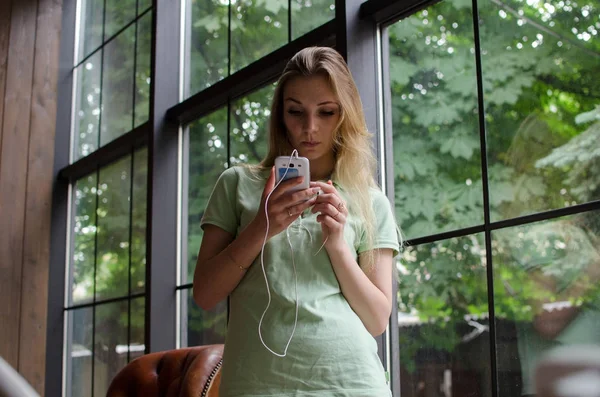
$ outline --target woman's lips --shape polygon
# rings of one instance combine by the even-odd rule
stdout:
[[[308,148],[312,148],[316,147],[319,143],[320,142],[310,142],[304,141],[306,142],[302,142],[302,145]]]

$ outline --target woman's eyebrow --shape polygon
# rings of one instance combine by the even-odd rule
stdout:
[[[335,101],[325,101],[317,104],[317,106],[320,106],[330,104],[338,105],[339,107],[339,103]],[[298,104],[303,104],[300,101],[291,97],[288,97],[284,100],[286,101],[290,101],[294,102]]]
[[[334,101],[324,101],[326,102],[322,102],[317,104],[318,106],[330,104],[338,105],[339,107],[339,103]]]

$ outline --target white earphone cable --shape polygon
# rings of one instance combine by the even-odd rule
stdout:
[[[295,284],[296,305],[295,306],[295,317],[293,329],[283,353],[278,353],[271,349],[265,342],[263,338],[261,329],[263,320],[271,304],[271,294],[264,263],[264,249],[267,241],[270,224],[268,214],[268,202],[272,193],[282,181],[284,181],[289,169],[289,161],[286,170],[282,177],[265,199],[265,213],[267,226],[261,250],[261,265],[267,290],[268,300],[267,305],[261,316],[258,327],[259,337],[264,347],[273,354],[279,357],[284,357],[287,355],[287,351],[296,329],[298,317],[299,302],[298,295],[298,282],[293,250],[289,235],[289,225],[286,230],[286,234],[291,253]],[[294,155],[298,158],[298,153],[295,148],[290,156],[290,162]]]
[[[298,153],[296,149],[294,149],[291,155],[284,174],[274,187],[272,191],[268,194],[265,200],[265,214],[267,225],[265,234],[261,250],[261,266],[266,285],[268,300],[267,304],[261,316],[258,327],[258,331],[261,342],[266,349],[273,354],[279,357],[285,357],[290,344],[296,330],[299,310],[298,285],[298,280],[293,248],[290,238],[289,231],[289,225],[286,229],[286,235],[291,254],[295,285],[295,295],[296,299],[295,310],[295,317],[293,329],[284,349],[283,353],[278,353],[271,349],[265,342],[262,335],[262,323],[272,301],[270,289],[264,263],[264,249],[267,241],[270,224],[268,213],[268,203],[271,195],[283,180],[284,181],[289,169],[289,164],[294,156],[298,159]],[[328,235],[319,249],[314,255],[315,256],[321,251],[327,241]],[[306,231],[307,231],[312,243],[312,235],[309,229],[305,227]]]

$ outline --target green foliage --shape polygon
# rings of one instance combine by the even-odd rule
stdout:
[[[227,1],[215,0],[190,0],[191,12],[191,33],[189,37],[190,59],[186,73],[189,77],[186,95],[191,95],[200,91],[277,49],[289,41],[288,26],[291,22],[292,40],[332,19],[334,15],[334,2],[330,0],[318,0],[314,1],[292,0],[292,20],[288,22],[288,2],[280,0],[236,0],[231,3],[231,23],[229,23],[229,6]],[[231,43],[229,48],[229,38]]]
[[[567,5],[559,1],[534,2],[510,1],[481,3],[479,8],[484,110],[479,107],[471,1],[453,0],[439,3],[390,26],[390,75],[392,95],[393,145],[396,216],[406,236],[410,239],[482,224],[484,212],[479,115],[485,110],[485,155],[488,167],[489,205],[492,222],[600,198],[600,109],[600,81],[596,78],[600,56],[600,43],[595,39],[599,22],[597,5],[590,1]],[[414,356],[419,349],[453,350],[461,340],[467,318],[486,316],[488,311],[486,261],[482,236],[469,236],[406,249],[399,265],[399,308],[401,312],[419,316],[422,324],[419,329],[401,327],[401,356],[406,369],[415,369]],[[509,229],[492,234],[495,316],[512,321],[531,321],[542,303],[563,299],[577,302],[592,301],[598,289],[591,288],[588,270],[597,254],[593,244],[599,232],[570,219]],[[579,276],[589,283],[573,281]],[[555,283],[558,289],[546,288]]]
[[[152,12],[147,12],[126,29],[121,30],[136,17],[136,0],[110,0],[106,2],[106,24],[102,27],[103,5],[96,0],[83,1],[82,9],[85,17],[82,21],[80,38],[83,43],[79,59],[94,53],[76,68],[76,83],[75,116],[77,121],[74,130],[74,154],[76,158],[82,157],[147,121],[149,112],[149,101]],[[106,40],[121,31],[101,48],[103,31]]]
[[[146,216],[147,150],[142,149],[129,156],[123,158],[93,174],[78,180],[74,190],[75,202],[73,259],[71,263],[72,288],[71,304],[81,304],[103,299],[118,298],[145,291],[146,261]],[[144,296],[132,300],[98,304],[94,318],[95,340],[94,358],[105,365],[111,379],[122,366],[127,356],[117,352],[116,345],[144,344],[145,317]],[[82,321],[92,321],[91,317]]]

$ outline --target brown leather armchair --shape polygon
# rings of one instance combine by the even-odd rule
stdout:
[[[107,397],[133,397],[137,396],[152,397],[169,397],[173,396],[184,397],[218,397],[218,391],[220,383],[220,371],[222,360],[223,344],[178,349],[144,355],[132,361],[119,372],[112,381],[107,393]]]

